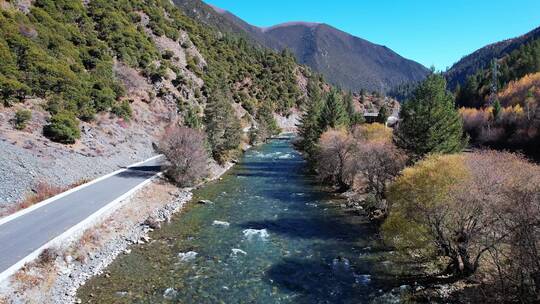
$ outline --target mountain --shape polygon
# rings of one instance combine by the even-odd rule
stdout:
[[[449,88],[454,89],[458,84],[463,85],[466,81],[468,76],[472,75],[479,70],[488,68],[493,58],[500,59],[518,49],[522,46],[535,40],[540,38],[540,27],[539,27],[521,36],[515,38],[509,39],[491,44],[479,49],[472,53],[464,57],[456,63],[445,73],[449,84]]]
[[[192,18],[209,26],[214,27],[223,32],[229,32],[243,37],[260,46],[272,45],[273,41],[265,36],[259,28],[252,26],[229,12],[216,7],[206,4],[200,0],[173,0],[173,3],[178,7],[183,10],[185,14]]]
[[[300,63],[305,64],[320,72],[331,82],[349,89],[356,90],[365,89],[373,91],[386,91],[400,84],[419,81],[423,79],[429,72],[425,67],[413,61],[406,59],[384,46],[374,44],[368,41],[351,35],[325,24],[297,22],[292,22],[263,29],[264,33],[280,43],[282,49],[290,49]]]
[[[260,28],[249,24],[226,10],[207,5],[198,0],[174,0],[175,4],[180,7],[191,17],[222,30],[239,34],[260,45],[280,51],[286,49],[290,50],[295,56],[299,63],[310,66],[313,70],[322,73],[329,82],[347,89],[358,91],[362,89],[386,92],[396,86],[421,80],[430,72],[425,67],[411,60],[404,58],[387,47],[375,44],[363,39],[356,37],[323,23],[292,22],[281,24],[266,28]]]

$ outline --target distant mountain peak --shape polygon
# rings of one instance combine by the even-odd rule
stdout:
[[[223,15],[224,14],[228,13],[228,11],[211,4],[208,4],[209,8],[210,7],[216,12]]]
[[[290,22],[288,22],[282,23],[268,27],[260,27],[260,28],[263,32],[267,32],[276,29],[285,27],[298,26],[302,26],[310,28],[314,28],[322,24],[323,23],[314,22],[294,21]]]
[[[328,81],[341,87],[355,91],[363,89],[373,91],[388,91],[399,85],[420,81],[428,75],[429,70],[417,62],[404,58],[385,46],[372,43],[366,40],[352,35],[324,23],[298,21],[282,23],[268,27],[257,27],[246,22],[228,11],[212,5],[208,5],[199,0],[171,0],[178,6],[182,8],[186,14],[202,22],[215,27],[219,30],[237,34],[253,42],[254,44],[279,51],[287,49],[293,53],[299,63],[309,66],[315,71],[323,74]]]

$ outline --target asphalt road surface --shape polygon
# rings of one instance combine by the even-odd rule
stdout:
[[[161,158],[150,160],[109,177],[69,194],[41,207],[13,219],[0,225],[0,274],[13,265],[48,242],[85,219],[108,204],[148,179],[159,173],[160,169]]]

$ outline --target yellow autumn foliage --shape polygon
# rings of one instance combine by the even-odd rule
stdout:
[[[424,217],[432,210],[443,207],[449,203],[449,195],[453,188],[469,176],[469,171],[465,163],[465,156],[461,154],[453,154],[451,155],[432,155],[414,165],[405,169],[402,173],[388,189],[387,198],[392,210],[389,217],[383,226],[383,234],[386,241],[401,249],[434,250],[433,248],[428,248],[432,242],[431,237],[427,230],[428,220]]]
[[[370,124],[362,124],[355,127],[352,131],[353,136],[356,140],[360,140],[378,142],[391,142],[392,138],[392,129],[387,127],[383,124],[377,123]]]
[[[540,71],[539,73],[529,74],[525,76],[518,80],[510,82],[503,91],[498,94],[499,99],[502,105],[507,107],[509,106],[520,105],[525,106],[526,99],[529,92],[532,92],[534,102],[537,103],[540,99]]]

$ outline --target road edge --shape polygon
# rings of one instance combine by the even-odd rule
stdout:
[[[99,209],[83,220],[49,241],[8,268],[0,273],[0,283],[7,279],[21,268],[27,263],[37,258],[41,252],[45,249],[68,240],[77,238],[77,235],[81,233],[97,221],[101,217],[112,212],[122,205],[121,203],[125,201],[137,191],[158,177],[163,174],[160,172],[145,180],[135,186],[128,191]],[[130,166],[131,167],[135,165],[143,163],[161,156],[162,155],[157,155],[157,156]],[[98,179],[102,180],[113,175],[111,174],[98,178]],[[123,169],[117,170],[115,174],[126,170],[130,167]],[[97,182],[96,180],[80,186],[88,185]],[[74,192],[79,186],[68,191]],[[61,198],[59,194],[55,199]],[[43,202],[51,203],[46,200]]]
[[[158,158],[164,156],[160,154],[130,165],[126,167],[104,175],[76,187],[70,189],[47,199],[31,206],[4,217],[0,219],[0,226],[17,218],[30,212],[40,208],[49,204],[55,201],[72,193],[94,184],[117,174],[125,171],[132,167],[134,167],[144,163]]]

